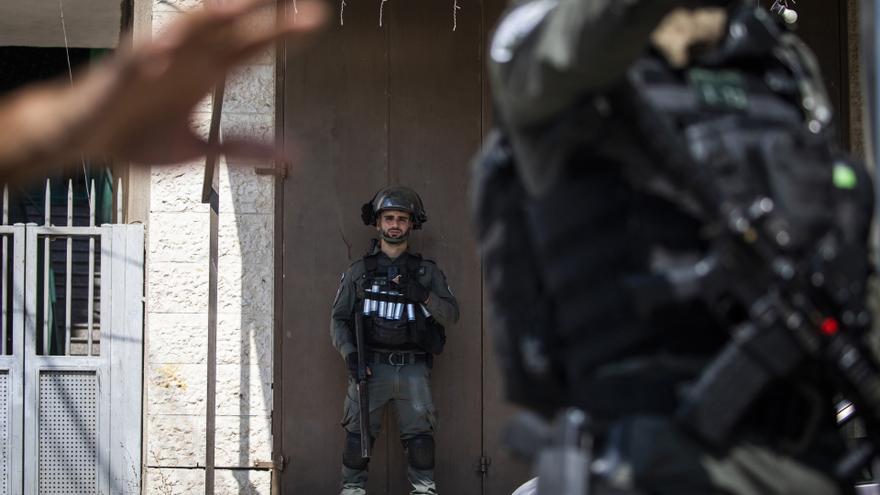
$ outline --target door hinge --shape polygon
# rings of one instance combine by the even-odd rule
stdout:
[[[477,472],[482,476],[486,476],[492,461],[490,457],[482,456],[479,458]]]
[[[278,454],[272,462],[272,468],[278,471],[279,473],[284,472],[284,468],[286,468],[289,461],[290,463],[290,456],[285,456]]]
[[[285,180],[288,174],[289,164],[288,162],[278,162],[274,167],[264,168],[254,168],[255,175],[273,175]]]

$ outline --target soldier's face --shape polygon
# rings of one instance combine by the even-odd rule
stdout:
[[[392,238],[398,238],[403,237],[409,232],[412,227],[412,222],[410,214],[402,211],[387,210],[380,213],[379,221],[377,228],[384,236]]]

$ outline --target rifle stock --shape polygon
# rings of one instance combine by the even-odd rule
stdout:
[[[362,316],[359,312],[355,312],[354,318],[355,328],[355,334],[358,360],[357,381],[357,388],[359,404],[359,420],[361,456],[368,459],[371,455],[371,442],[369,400],[369,396],[367,378],[367,370],[364,341]]]

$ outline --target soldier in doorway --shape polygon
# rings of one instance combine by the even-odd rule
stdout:
[[[331,336],[333,344],[343,357],[350,374],[342,424],[346,433],[342,464],[342,495],[365,494],[369,458],[362,457],[357,386],[358,355],[353,323],[356,318],[362,318],[368,380],[370,441],[374,441],[380,429],[383,411],[388,403],[393,406],[400,428],[400,438],[407,456],[409,481],[412,485],[412,494],[437,494],[434,478],[434,462],[436,415],[430,387],[430,377],[434,355],[442,351],[446,327],[457,322],[459,315],[458,303],[448,285],[444,274],[434,262],[408,251],[408,240],[412,231],[419,229],[427,220],[421,199],[411,188],[392,186],[379,191],[362,209],[362,219],[366,225],[375,227],[379,235],[378,241],[367,255],[353,263],[343,275],[331,312]]]

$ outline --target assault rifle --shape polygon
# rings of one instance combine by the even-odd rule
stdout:
[[[752,36],[726,38],[714,54],[719,65],[743,52],[790,67],[804,100],[816,101],[823,113],[806,104],[800,111],[768,108],[754,102],[745,111],[728,104],[721,116],[692,125],[664,107],[674,103],[651,91],[652,61],[637,62],[627,75],[626,97],[615,101],[633,116],[652,160],[630,160],[625,173],[634,185],[670,201],[700,220],[709,246],[703,259],[694,264],[662,267],[641,298],[645,305],[702,299],[728,327],[731,338],[688,392],[678,412],[681,423],[710,443],[723,444],[749,408],[772,381],[788,379],[804,363],[816,364],[836,385],[837,391],[854,404],[870,440],[852,451],[837,465],[837,474],[846,480],[873,458],[880,443],[880,366],[865,341],[872,320],[865,304],[866,283],[870,269],[866,244],[872,201],[860,193],[870,188],[868,175],[833,150],[827,94],[810,54],[758,10],[743,10],[729,21]],[[733,71],[691,71],[692,86],[725,86],[726,76],[745,77]],[[743,85],[728,87],[749,99]],[[762,132],[749,132],[764,124]]]
[[[817,363],[833,378],[842,394],[854,403],[867,428],[869,443],[852,452],[837,465],[837,474],[844,479],[850,478],[875,455],[880,438],[880,368],[864,341],[864,330],[851,328],[865,324],[866,314],[835,308],[827,291],[836,291],[842,296],[847,289],[838,283],[849,279],[836,269],[854,260],[839,259],[847,253],[835,252],[834,241],[820,243],[813,255],[798,264],[773,248],[774,242],[751,224],[761,219],[747,220],[736,213],[728,213],[726,220],[729,229],[715,239],[712,253],[693,268],[692,285],[719,315],[737,303],[747,312],[747,319],[732,328],[730,341],[703,372],[678,412],[682,422],[706,440],[718,444],[727,440],[735,425],[771,381],[788,377],[797,367],[809,359]],[[841,313],[846,320],[856,319],[848,325],[842,322]]]
[[[686,141],[674,123],[644,100],[640,108],[633,110],[656,155],[668,158],[662,162],[631,164],[627,173],[638,186],[654,191],[702,220],[709,244],[706,257],[694,264],[661,268],[651,282],[636,283],[635,294],[643,309],[670,302],[702,299],[721,321],[727,321],[731,339],[687,393],[677,415],[683,424],[709,443],[724,445],[736,425],[771,382],[790,378],[797,367],[807,362],[815,363],[836,383],[837,391],[853,403],[866,428],[868,442],[855,448],[835,468],[841,479],[850,479],[875,456],[880,445],[880,366],[864,340],[872,320],[864,303],[868,268],[868,253],[860,237],[857,217],[867,214],[871,204],[860,204],[852,197],[842,199],[845,208],[837,208],[822,222],[804,221],[805,209],[832,185],[820,182],[815,177],[831,177],[830,168],[852,181],[869,180],[865,174],[856,179],[858,166],[831,160],[815,139],[797,150],[808,155],[793,156],[799,177],[776,177],[776,184],[763,183],[760,174],[751,174],[759,165],[751,155],[748,163],[722,162],[727,169],[713,168],[716,162],[698,162],[689,152],[696,146],[718,146],[718,135],[734,141],[732,134],[704,135],[687,139],[709,139],[700,143]],[[734,145],[741,149],[755,149],[756,143],[743,141]],[[802,179],[807,173],[814,173],[812,184]],[[783,175],[787,170],[777,166],[772,172]],[[809,186],[821,183],[817,195]],[[817,159],[802,158],[815,152]]]
[[[362,458],[370,458],[371,454],[371,443],[369,397],[367,378],[367,371],[365,347],[365,342],[363,334],[363,320],[361,312],[355,312],[354,318],[355,336],[356,341],[358,362],[357,375],[357,387],[359,406],[359,420],[361,455]]]

